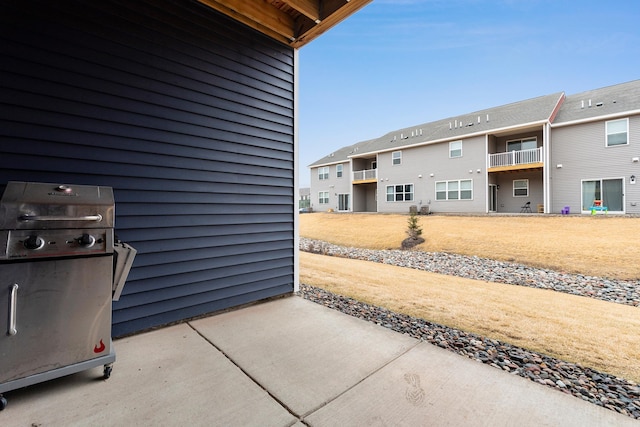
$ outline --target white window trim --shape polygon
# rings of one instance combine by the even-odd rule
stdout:
[[[342,164],[338,164],[337,166],[336,164],[336,178],[341,178],[345,175],[344,174],[343,172],[344,168]]]
[[[415,198],[415,185],[412,183],[405,183],[403,184],[397,184],[387,185],[385,188],[385,201],[389,203],[404,202],[414,202]],[[411,185],[411,192],[409,193],[404,191],[402,192],[403,196],[403,200],[396,200],[396,194],[395,187],[401,185],[402,185],[403,189],[408,185]],[[393,188],[393,200],[391,201],[387,200],[387,196],[389,195],[388,190],[389,187]],[[406,194],[411,194],[411,200],[404,199]]]
[[[394,151],[391,156],[392,160],[392,166],[397,166],[402,164],[402,151]],[[396,159],[398,159],[398,163],[395,162]],[[396,155],[396,154],[398,154],[397,158]]]
[[[326,167],[319,167],[318,170],[318,180],[328,180],[329,178],[330,169],[329,166],[324,166]]]
[[[530,190],[529,179],[515,179],[517,180],[513,180],[512,187],[512,194],[514,198],[519,197],[529,197],[530,193]],[[517,195],[515,194],[516,190],[515,182],[520,182],[522,181],[526,182],[526,195]]]
[[[329,204],[329,191],[322,191],[318,192],[318,203],[322,205]],[[326,199],[326,202],[321,201],[324,199]],[[322,197],[322,195],[326,195],[326,198],[324,197]]]
[[[474,201],[473,179],[461,179],[459,180],[448,180],[436,181],[434,185],[435,187],[435,201]],[[449,183],[456,182],[458,183],[458,199],[449,199]],[[438,183],[445,183],[445,199],[438,199],[437,196],[438,192],[437,187]],[[471,198],[467,199],[460,198],[462,191],[471,191]],[[471,182],[471,190],[461,188],[461,182]]]
[[[622,118],[624,119],[619,119],[609,120],[605,122],[605,147],[607,148],[611,148],[616,147],[625,146],[629,145],[629,139],[630,141],[629,132],[629,119],[627,118]],[[609,135],[610,135],[608,131],[609,123],[613,122],[617,122],[618,121],[625,121],[626,123],[626,143],[624,144],[609,145]]]
[[[463,157],[463,141],[461,140],[457,141],[453,141],[449,143],[449,158],[458,158]],[[453,156],[452,153],[453,150],[452,147],[453,144],[458,144],[460,145],[459,152],[460,150],[460,155],[456,156]],[[456,152],[459,149],[455,149]]]
[[[622,183],[622,211],[614,211],[608,210],[607,212],[610,214],[625,214],[626,198],[625,194],[626,188],[626,177],[622,176],[612,176],[614,177],[593,178],[581,179],[580,188],[580,206],[582,214],[591,213],[591,210],[583,210],[582,205],[584,197],[584,182],[593,181],[600,181],[601,190],[602,192],[602,185],[603,181],[610,180],[620,180]]]

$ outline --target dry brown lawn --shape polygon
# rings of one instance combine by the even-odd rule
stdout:
[[[520,263],[561,271],[605,277],[636,280],[640,278],[640,218],[609,215],[585,216],[450,216],[431,215],[418,217],[426,242],[416,248],[420,250],[464,254]],[[302,236],[348,246],[376,249],[398,248],[405,237],[408,215],[314,213],[300,216],[300,228]]]
[[[305,283],[402,313],[507,342],[535,351],[589,367],[640,383],[640,308],[544,290],[465,279],[369,262],[300,253],[300,281]],[[433,215],[419,218],[427,242],[419,247],[424,250],[436,250],[508,260],[573,272],[624,278],[638,278],[638,267],[632,254],[640,252],[633,238],[640,235],[640,219],[623,217],[462,217]],[[336,214],[301,215],[300,235],[345,245],[374,248],[397,248],[404,237],[408,215]],[[617,262],[623,257],[627,262]]]

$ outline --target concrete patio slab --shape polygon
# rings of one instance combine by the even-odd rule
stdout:
[[[514,426],[639,426],[635,420],[384,328],[297,297],[288,297],[118,340],[114,342],[118,357],[111,378],[105,381],[99,368],[6,393],[9,404],[0,414],[0,427],[99,426],[295,426]]]
[[[101,378],[102,370],[98,368],[56,380],[5,394],[10,404],[0,414],[0,425],[4,427],[15,426],[65,426],[290,426],[297,420],[188,325],[183,324],[115,341],[117,359],[111,378],[105,381]]]
[[[419,343],[417,340],[299,298],[286,298],[191,322],[192,326],[206,337],[257,382],[264,387],[295,415],[303,417],[330,401]]]
[[[637,422],[627,417],[518,377],[444,350],[427,343],[422,343],[305,419],[307,425],[320,427],[331,426],[517,426],[523,427],[558,426],[638,426]]]

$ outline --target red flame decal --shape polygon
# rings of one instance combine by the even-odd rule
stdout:
[[[96,345],[93,350],[95,354],[96,353],[100,353],[104,351],[106,347],[101,338],[99,345]]]

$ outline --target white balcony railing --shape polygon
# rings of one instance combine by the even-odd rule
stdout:
[[[489,154],[489,168],[497,167],[521,165],[543,162],[543,158],[542,147],[526,150],[506,152],[503,153]]]
[[[377,180],[377,169],[372,169],[368,170],[354,171],[352,173],[352,181],[357,181],[375,179]]]

